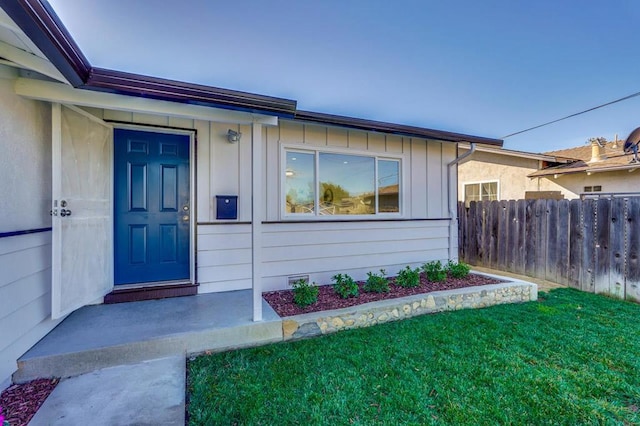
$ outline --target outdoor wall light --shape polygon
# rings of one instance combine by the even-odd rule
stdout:
[[[227,139],[229,143],[236,143],[240,141],[242,134],[239,132],[229,129],[227,133]]]

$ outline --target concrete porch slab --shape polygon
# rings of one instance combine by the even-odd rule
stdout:
[[[18,360],[18,370],[13,376],[13,382],[19,383],[42,377],[69,377],[108,367],[138,362],[176,355],[184,356],[209,350],[216,351],[282,341],[282,327],[280,318],[267,303],[263,301],[263,322],[252,321],[252,293],[250,289],[230,292],[206,294],[176,298],[109,305],[86,306],[74,312]]]

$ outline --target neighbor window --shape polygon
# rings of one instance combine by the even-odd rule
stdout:
[[[311,152],[287,150],[284,175],[285,207],[285,214],[318,216],[331,215],[370,215],[400,212],[400,159],[384,159],[373,156],[357,155],[317,151]]]
[[[498,181],[493,181],[491,182],[483,182],[467,184],[464,185],[464,189],[465,199],[464,197],[465,204],[468,208],[470,201],[489,201],[498,199]]]
[[[584,192],[600,192],[602,191],[602,187],[601,185],[598,185],[594,186],[585,186],[584,188]]]

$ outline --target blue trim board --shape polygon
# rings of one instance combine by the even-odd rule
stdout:
[[[3,238],[17,236],[30,234],[46,232],[50,231],[52,230],[51,226],[46,228],[42,228],[26,230],[15,231],[0,233],[0,238]]]

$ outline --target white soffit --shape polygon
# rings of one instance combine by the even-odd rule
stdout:
[[[245,124],[257,123],[274,126],[278,125],[278,117],[274,116],[195,105],[122,95],[87,90],[77,89],[65,84],[22,78],[18,78],[15,83],[14,88],[16,94],[24,97],[38,100],[120,111],[133,112],[202,120],[222,123]]]
[[[59,81],[66,83],[67,81],[61,73],[57,69],[22,31],[8,15],[0,8],[0,57],[15,64],[19,67],[35,71],[42,74]]]
[[[0,42],[0,57],[1,57],[15,64],[20,67],[28,70],[32,70],[61,82],[67,82],[64,77],[49,61],[32,54],[1,41]]]

